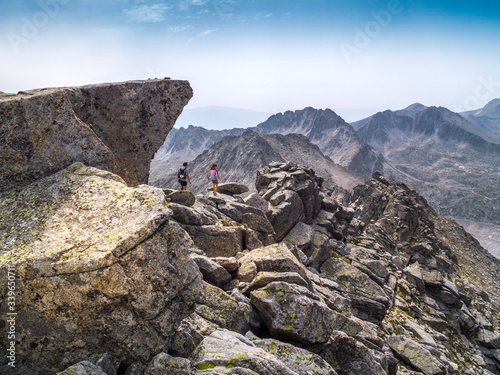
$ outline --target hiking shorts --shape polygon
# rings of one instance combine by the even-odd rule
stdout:
[[[218,180],[216,178],[215,180],[210,180],[214,183],[212,184],[218,184]]]
[[[180,182],[181,187],[187,186],[187,181],[185,180],[178,180],[179,184]]]

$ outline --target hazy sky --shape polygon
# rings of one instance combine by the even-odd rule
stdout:
[[[194,90],[194,96],[188,107],[222,106],[242,108],[271,113],[300,109],[309,106],[332,109],[351,122],[379,110],[403,108],[412,103],[444,106],[456,111],[478,108],[500,95],[500,1],[442,1],[391,0],[387,1],[309,0],[49,0],[34,1],[16,0],[0,2],[0,91],[13,92],[34,88],[166,77],[189,80]]]

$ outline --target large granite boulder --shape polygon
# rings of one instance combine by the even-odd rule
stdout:
[[[182,225],[182,226],[192,238],[196,246],[205,252],[208,257],[232,257],[245,248],[244,236],[245,232],[241,227],[237,226],[209,225],[198,226],[188,225]]]
[[[17,95],[9,94],[0,96],[0,159],[0,191],[28,183],[61,170],[76,162],[80,162],[117,173],[131,186],[148,182],[150,162],[154,154],[162,144],[184,107],[192,96],[192,90],[188,81],[162,80],[132,81],[120,83],[90,85],[81,87],[55,88],[21,92]]]
[[[322,343],[327,342],[333,330],[338,330],[344,327],[349,321],[346,317],[330,309],[320,297],[301,286],[284,282],[272,282],[264,288],[250,292],[252,305],[256,307],[274,338],[296,341],[308,344]]]
[[[253,250],[243,256],[239,259],[240,267],[238,270],[237,277],[240,281],[248,283],[252,282],[261,272],[287,273],[295,273],[301,277],[301,279],[306,281],[309,286],[311,282],[307,276],[308,272],[307,268],[297,259],[284,243],[270,245]]]
[[[445,374],[446,372],[444,367],[432,354],[432,353],[420,344],[408,338],[397,336],[389,336],[386,340],[391,349],[400,357],[411,366],[427,375],[432,375]]]
[[[218,185],[218,187],[217,191],[222,194],[232,195],[236,195],[245,193],[249,191],[249,189],[246,185],[234,182],[228,182],[226,183],[222,183]],[[212,188],[208,189],[212,191]]]
[[[190,358],[197,370],[196,374],[249,374],[272,375],[294,375],[298,374],[311,375],[332,375],[336,374],[330,365],[317,356],[308,352],[277,341],[263,340],[257,340],[255,344],[249,338],[227,330],[219,330],[205,338],[195,351]]]
[[[349,294],[352,302],[352,306],[356,308],[358,316],[367,320],[375,319],[379,321],[383,319],[390,304],[389,298],[383,289],[377,283],[370,279],[366,273],[362,272],[342,259],[331,257],[322,264],[321,269],[322,276],[339,283],[344,291]]]
[[[261,320],[256,318],[253,310],[249,303],[244,302],[226,293],[222,290],[203,281],[197,293],[193,294],[193,298],[196,303],[196,314],[219,327],[244,334],[251,329],[254,321],[260,324]]]
[[[374,356],[372,351],[363,344],[352,337],[342,332],[334,331],[327,343],[315,345],[309,349],[319,355],[330,364],[341,375],[381,375],[394,374],[394,369],[384,368]]]
[[[252,341],[256,346],[277,357],[288,367],[298,374],[311,375],[316,374],[335,375],[336,373],[332,367],[323,359],[319,356],[304,349],[273,339],[266,339],[262,340],[256,339]]]
[[[178,204],[190,207],[194,205],[196,201],[196,199],[194,195],[191,191],[183,190],[177,190],[175,191],[164,189],[165,194],[167,201]]]
[[[280,242],[288,232],[294,227],[297,222],[305,220],[304,209],[302,201],[296,192],[291,190],[286,190],[283,192],[278,192],[270,198],[275,200],[276,205],[272,205],[271,212],[269,216],[269,220],[273,226],[275,233],[275,239]]]
[[[0,300],[6,300],[8,273],[15,269],[16,297],[16,351],[38,367],[57,371],[85,359],[91,354],[108,352],[129,363],[136,359],[144,361],[161,351],[166,338],[173,334],[177,326],[194,303],[191,299],[192,291],[199,287],[201,276],[196,265],[189,257],[187,245],[190,241],[186,233],[175,223],[169,221],[170,212],[160,189],[142,185],[135,188],[127,187],[121,178],[113,174],[77,163],[49,177],[43,178],[21,190],[11,189],[0,194],[0,246],[3,250],[0,256]],[[2,303],[0,313],[6,317],[8,305]]]

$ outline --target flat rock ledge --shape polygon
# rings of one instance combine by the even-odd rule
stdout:
[[[0,95],[0,160],[0,191],[28,184],[40,178],[51,175],[77,162],[114,172],[122,177],[128,185],[134,186],[148,182],[150,162],[172,128],[176,120],[193,94],[189,82],[166,79],[97,84],[78,87],[52,88]]]

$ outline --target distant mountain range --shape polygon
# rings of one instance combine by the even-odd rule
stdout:
[[[270,162],[291,160],[310,166],[326,179],[330,178],[346,189],[376,171],[380,171],[388,177],[404,182],[424,196],[439,213],[455,218],[494,253],[500,257],[500,232],[500,145],[497,136],[500,132],[500,100],[496,99],[480,110],[459,114],[442,107],[427,107],[418,103],[401,110],[380,112],[350,125],[330,109],[322,110],[311,108],[272,115],[267,120],[248,130],[240,129],[217,131],[192,126],[173,130],[152,162],[150,183],[158,186],[176,187],[175,172],[184,160],[191,161],[192,176],[204,176],[210,163],[218,162],[224,181],[234,180],[252,185],[255,177],[255,171]],[[193,187],[197,193],[206,189],[205,182],[199,181],[203,188]],[[485,227],[491,228],[491,233],[480,229]]]
[[[318,175],[326,179],[325,183],[331,187],[335,184],[346,190],[350,190],[355,186],[368,180],[366,176],[358,174],[336,164],[321,152],[319,148],[308,140],[305,136],[297,134],[259,134],[249,129],[238,135],[227,135],[196,157],[188,166],[192,183],[188,189],[196,193],[206,193],[208,188],[212,186],[206,179],[206,174],[212,163],[217,163],[220,171],[222,182],[234,181],[245,184],[250,188],[250,192],[255,192],[255,178],[257,170],[267,167],[271,162],[285,162],[290,161],[312,167]],[[157,186],[165,188],[174,188],[179,186],[175,175],[177,168],[171,173],[159,178],[155,178],[151,183]]]

